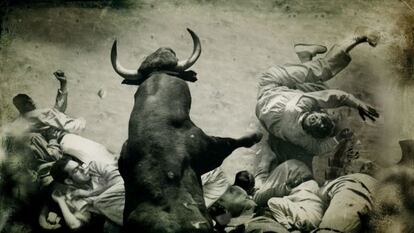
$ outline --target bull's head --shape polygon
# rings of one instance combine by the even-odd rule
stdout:
[[[169,48],[161,48],[156,51],[147,57],[142,63],[138,70],[134,70],[128,69],[123,67],[120,63],[117,58],[117,41],[115,40],[112,47],[111,54],[111,62],[114,69],[120,76],[124,78],[124,83],[129,84],[134,84],[139,85],[147,78],[149,74],[155,71],[161,71],[159,70],[181,73],[188,69],[196,62],[199,57],[201,53],[201,46],[200,41],[197,35],[191,30],[187,28],[193,40],[193,51],[189,58],[185,60],[179,61],[176,56],[175,52]]]

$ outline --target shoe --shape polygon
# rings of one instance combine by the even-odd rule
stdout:
[[[313,60],[311,59],[318,54],[322,54],[326,52],[327,50],[327,48],[326,47],[322,45],[312,44],[306,44],[300,43],[302,44],[295,44],[294,47],[295,51],[299,58],[302,63]]]

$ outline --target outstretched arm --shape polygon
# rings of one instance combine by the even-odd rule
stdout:
[[[351,94],[338,90],[324,90],[320,91],[307,93],[304,96],[308,97],[316,101],[317,106],[321,108],[336,108],[344,106],[350,107],[358,110],[361,117],[365,122],[365,117],[367,117],[374,121],[376,120],[374,119],[379,117],[378,112],[372,107],[364,102],[360,100]]]

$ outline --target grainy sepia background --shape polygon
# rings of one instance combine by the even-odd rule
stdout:
[[[203,53],[193,69],[198,72],[199,82],[189,84],[193,98],[191,116],[194,122],[208,134],[237,137],[256,129],[258,125],[254,112],[256,97],[257,74],[274,64],[299,62],[293,50],[293,43],[318,43],[329,46],[352,34],[357,27],[366,26],[380,31],[382,36],[379,45],[374,49],[364,44],[351,52],[353,60],[349,67],[328,83],[334,88],[340,88],[357,96],[378,107],[382,117],[374,124],[362,122],[356,112],[345,109],[341,111],[345,126],[351,127],[360,139],[364,149],[363,156],[373,159],[385,166],[392,164],[400,158],[398,139],[414,138],[414,108],[413,43],[414,1],[384,0],[290,0],[244,1],[240,0],[106,1],[2,1],[1,5],[0,72],[0,124],[7,124],[18,115],[11,102],[12,97],[19,93],[26,93],[33,97],[40,107],[49,107],[53,105],[58,85],[52,74],[57,69],[64,70],[69,80],[69,102],[67,114],[77,117],[84,117],[87,121],[87,128],[82,135],[104,144],[111,150],[118,153],[127,135],[127,124],[136,87],[121,85],[121,80],[112,69],[109,58],[110,47],[116,37],[119,41],[119,57],[125,67],[137,68],[144,57],[161,46],[172,47],[180,58],[186,58],[192,49],[192,41],[185,29],[191,27],[201,38]],[[253,170],[254,149],[239,149],[224,161],[223,168],[231,181],[238,170],[245,169]],[[106,93],[103,99],[98,96],[99,91]]]

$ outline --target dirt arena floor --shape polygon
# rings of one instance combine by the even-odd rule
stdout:
[[[191,114],[193,121],[207,133],[212,135],[237,137],[256,130],[259,125],[254,113],[257,88],[257,74],[274,64],[292,63],[299,62],[293,50],[293,43],[319,43],[329,47],[347,36],[351,36],[357,27],[366,26],[380,31],[382,36],[379,44],[375,49],[363,44],[351,52],[353,60],[349,67],[329,82],[329,86],[347,91],[377,107],[382,117],[374,124],[361,121],[356,111],[346,109],[340,110],[344,126],[352,128],[363,146],[364,156],[385,165],[391,164],[399,159],[398,139],[414,138],[414,122],[411,117],[414,112],[412,82],[412,61],[407,41],[412,37],[409,20],[414,14],[409,1],[387,0],[371,0],[333,1],[321,0],[303,1],[295,0],[253,1],[195,0],[177,1],[134,1],[126,7],[91,7],[75,4],[18,6],[11,9],[5,18],[1,40],[0,61],[0,114],[1,124],[5,125],[18,115],[11,103],[12,97],[19,93],[27,93],[35,99],[40,107],[49,107],[53,105],[58,85],[52,74],[57,69],[64,70],[69,80],[69,103],[67,114],[87,119],[87,129],[81,134],[107,146],[111,150],[119,154],[123,142],[127,136],[127,125],[136,87],[121,85],[121,79],[112,69],[109,57],[111,45],[116,37],[119,41],[119,57],[125,67],[137,68],[144,57],[161,46],[172,47],[180,58],[186,58],[192,50],[192,41],[185,29],[190,28],[201,37],[203,53],[193,69],[198,73],[199,81],[189,84],[193,99]],[[238,170],[254,170],[255,148],[238,150],[225,160],[222,166],[231,181]]]

